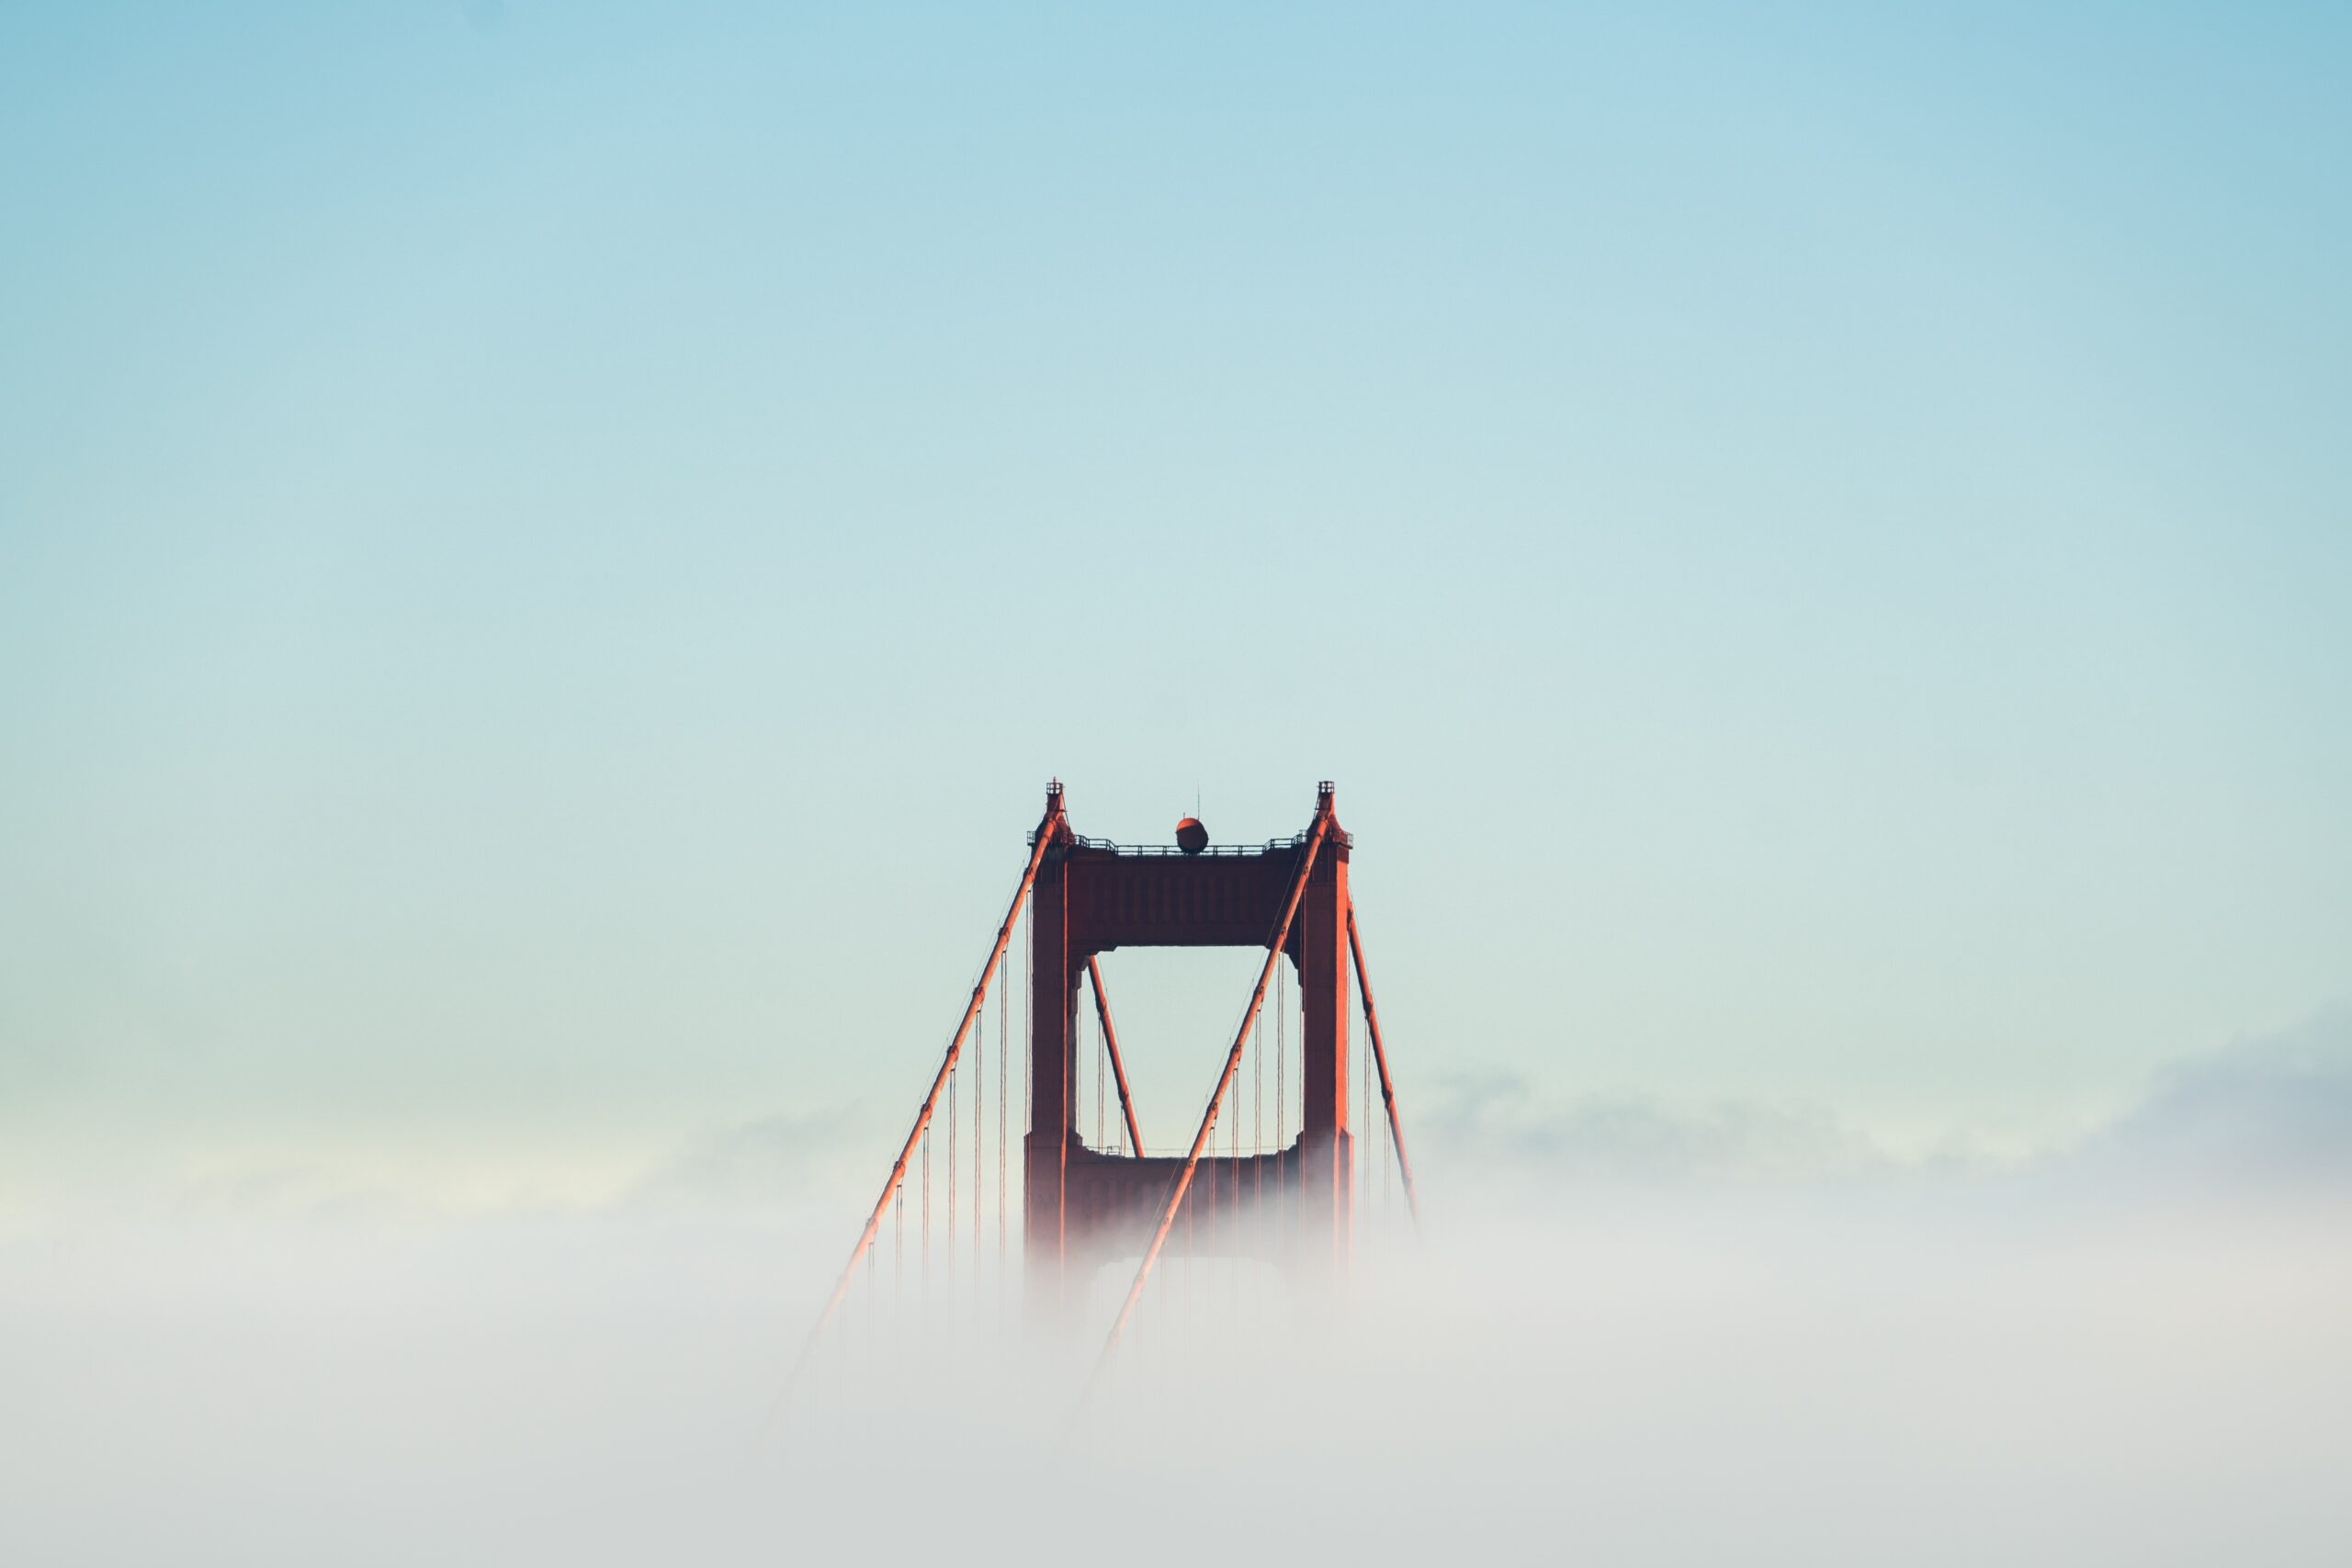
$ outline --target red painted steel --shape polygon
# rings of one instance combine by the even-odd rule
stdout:
[[[1023,1142],[1023,1246],[1032,1312],[1057,1314],[1073,1263],[1088,1268],[1139,1248],[1142,1261],[1102,1352],[1106,1361],[1127,1327],[1158,1261],[1170,1250],[1250,1251],[1324,1272],[1344,1263],[1351,1241],[1352,1142],[1348,1115],[1347,970],[1352,957],[1388,1124],[1416,1223],[1419,1203],[1348,885],[1351,840],[1338,823],[1332,785],[1321,784],[1310,829],[1289,840],[1242,846],[1125,849],[1077,836],[1069,824],[1059,781],[1051,784],[1024,871],[934,1078],[846,1266],[779,1394],[770,1420],[782,1410],[839,1311],[922,1143],[1024,906],[1031,913],[1030,1118]],[[1097,957],[1121,946],[1263,946],[1266,957],[1189,1153],[1182,1159],[1146,1157]],[[1301,1134],[1289,1146],[1248,1154],[1210,1155],[1211,1140],[1277,966],[1286,958],[1295,968],[1301,998]],[[1078,1135],[1075,1098],[1080,977],[1091,981],[1133,1155],[1090,1149]],[[1259,1203],[1281,1209],[1282,1225],[1237,1223]],[[1204,1166],[1209,1173],[1210,1224],[1193,1224]],[[1001,1076],[1012,1043],[999,1041]]]
[[[1268,944],[1268,955],[1190,1151],[1170,1192],[1133,1283],[1103,1347],[1102,1361],[1114,1351],[1148,1285],[1149,1278],[1184,1200],[1246,1045],[1306,889],[1317,855],[1332,824],[1328,794],[1323,799],[1279,927]]]
[[[1320,1271],[1342,1263],[1350,1242],[1352,1157],[1346,1094],[1348,837],[1338,824],[1332,790],[1320,786],[1313,826],[1295,839],[1257,847],[1212,846],[1195,856],[1124,848],[1080,838],[1057,823],[1056,846],[1040,866],[1033,903],[1032,1118],[1025,1145],[1024,1254],[1032,1311],[1055,1316],[1069,1287],[1105,1261],[1142,1252],[1184,1159],[1123,1156],[1089,1148],[1076,1132],[1077,987],[1099,953],[1126,946],[1273,946],[1297,971],[1303,1004],[1302,1068],[1307,1094],[1299,1138],[1286,1149],[1203,1158],[1214,1168],[1186,1201],[1197,1204],[1213,1192],[1220,1224],[1185,1225],[1164,1245],[1176,1250],[1246,1251]],[[1261,1203],[1283,1203],[1295,1222],[1284,1245],[1272,1227],[1229,1223]],[[1319,834],[1322,848],[1309,862],[1306,846]]]
[[[1128,1132],[1130,1151],[1138,1157],[1143,1155],[1143,1145],[1136,1120],[1097,959],[1090,954],[1087,960],[1087,970],[1107,1055],[1113,1069],[1120,1108]]]
[[[1351,904],[1347,913],[1347,931],[1388,1125],[1402,1178],[1403,1188],[1414,1223],[1418,1226],[1420,1217],[1411,1166],[1406,1150],[1394,1091],[1379,1026],[1372,987],[1364,963],[1355,911]]]

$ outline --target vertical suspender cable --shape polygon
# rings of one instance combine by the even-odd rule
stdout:
[[[1287,972],[1278,968],[1276,979],[1277,995],[1274,1014],[1276,1039],[1276,1091],[1275,1144],[1282,1152],[1279,1165],[1276,1206],[1278,1235],[1287,1235],[1289,1174],[1290,1167],[1286,1081],[1287,1068]]]
[[[1233,1168],[1233,1178],[1231,1197],[1238,1235],[1238,1226],[1242,1215],[1241,1200],[1241,1118],[1238,1112],[1239,1089],[1236,1088],[1236,1112],[1232,1119],[1228,1144]]]
[[[972,1271],[976,1302],[982,1270],[983,1184],[986,1077],[984,1055],[978,1051],[978,1025],[984,1019],[985,1007],[976,1020],[976,1041],[971,1111],[972,1139],[972,1164],[971,1181],[972,1201],[971,1230],[973,1250]]]
[[[1251,1051],[1254,1077],[1251,1100],[1253,1148],[1261,1154],[1265,1150],[1263,1098],[1264,1077],[1263,1021],[1261,1018],[1254,1030]]]
[[[1355,1101],[1362,1111],[1362,1137],[1355,1140],[1355,1163],[1364,1170],[1364,1177],[1357,1184],[1364,1194],[1364,1206],[1371,1207],[1371,1161],[1363,1158],[1370,1153],[1362,1143],[1362,1138],[1379,1138],[1371,1129],[1371,1075],[1368,1051],[1355,1043],[1355,1030],[1348,1030],[1348,1055],[1352,1055],[1363,1087],[1355,1091]],[[1348,1006],[1348,992],[1340,992],[1340,1006]],[[1340,1025],[1345,1025],[1345,1018],[1340,1018]],[[1345,975],[1340,977],[1345,984]]]
[[[1023,944],[1026,977],[1022,993],[1023,1028],[1024,1140],[1035,1132],[1036,1109],[1035,1101],[1036,1023],[1035,1006],[1035,916],[1032,912],[1028,939]],[[1024,1207],[1024,1248],[1033,1241],[1026,1234]],[[1027,1168],[1024,1162],[1024,1205]]]
[[[1234,1257],[1238,1260],[1247,1249],[1246,1227],[1251,1213],[1245,1190],[1241,1117],[1239,1113],[1240,1089],[1238,1085],[1235,1092],[1236,1103],[1229,1141],[1232,1168],[1232,1221],[1230,1232],[1234,1239]],[[1241,1271],[1236,1265],[1227,1265],[1228,1300],[1232,1300],[1240,1287]],[[1255,1159],[1250,1162],[1250,1179],[1255,1181]],[[1248,1197],[1254,1198],[1254,1188],[1250,1188]]]
[[[984,1219],[983,1186],[986,1101],[985,996],[982,1006],[975,1020],[971,1107],[970,1111],[972,1157],[971,1183],[972,1196],[971,1231],[973,1247],[972,1271],[976,1297],[982,1270],[982,1229]]]
[[[1013,1035],[1012,1032],[1012,983],[1005,983],[997,987],[997,1282],[1004,1280],[1004,1065],[1013,1058]]]
[[[1261,1201],[1263,1182],[1263,1021],[1261,1018],[1254,1027],[1250,1051],[1252,1066],[1252,1082],[1250,1099],[1251,1124],[1250,1200],[1253,1213]]]
[[[986,1134],[985,1118],[986,1103],[985,996],[982,1006],[975,1019],[974,1058],[971,1064],[972,1094],[969,1111],[972,1151],[971,1187],[972,1275],[976,1295],[982,1270],[981,1234],[984,1220],[983,1179]]]
[[[946,1172],[946,1224],[945,1273],[949,1300],[952,1306],[956,1254],[958,1122],[957,1071],[951,1071],[946,1097],[948,1104],[948,1130]]]

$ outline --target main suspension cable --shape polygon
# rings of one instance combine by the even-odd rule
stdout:
[[[1141,1157],[1144,1148],[1123,1063],[1115,1028],[1098,960],[1091,954],[1086,961],[1088,981],[1094,994],[1098,1025],[1101,1032],[1104,1058],[1110,1067],[1122,1114],[1122,1147]]]
[[[1402,1189],[1412,1221],[1418,1226],[1420,1218],[1409,1155],[1402,1138],[1400,1119],[1363,949],[1354,906],[1351,898],[1347,910],[1347,931],[1366,1024],[1377,1072]]]

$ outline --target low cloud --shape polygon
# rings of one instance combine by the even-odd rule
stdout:
[[[2158,1074],[2132,1108],[2085,1138],[2001,1163],[1948,1151],[1923,1158],[1897,1156],[1824,1107],[1799,1100],[1722,1100],[1690,1107],[1627,1092],[1553,1099],[1514,1074],[1460,1076],[1440,1081],[1408,1134],[1429,1151],[1428,1165],[1489,1178],[1602,1188],[1977,1179],[2154,1194],[2261,1189],[2333,1191],[2352,1188],[2352,1009],[2338,1008],[2278,1035],[2251,1039],[2174,1064]]]
[[[722,1203],[771,1202],[832,1189],[853,1179],[851,1168],[873,1163],[876,1129],[857,1108],[829,1108],[799,1113],[779,1112],[740,1122],[708,1128],[688,1139],[630,1190],[630,1201],[690,1200]]]
[[[1202,1495],[1240,1553],[1388,1561],[1545,1556],[1626,1562],[2202,1562],[2340,1563],[2352,1522],[2335,1479],[2352,1447],[2352,1279],[2340,1204],[2276,1201],[2314,1180],[2346,1191],[2347,1030],[2339,1018],[2182,1064],[2101,1134],[2007,1172],[1898,1160],[1816,1108],[1735,1101],[1685,1109],[1623,1095],[1555,1102],[1508,1077],[1432,1084],[1413,1124],[1429,1221],[1366,1213],[1344,1307],[1318,1279],[1170,1260],[1089,1404],[1076,1404],[1125,1279],[1114,1269],[1056,1315],[1023,1311],[1021,1254],[984,1232],[889,1226],[784,1423],[763,1427],[903,1125],[861,1108],[752,1117],[689,1137],[610,1203],[535,1211],[510,1206],[404,1225],[318,1222],[310,1182],[226,1189],[198,1221],[0,1238],[0,1559],[11,1562],[753,1562],[865,1556],[1011,1557],[1035,1540],[1038,1476],[1053,1477],[1058,1529],[1087,1551]],[[2099,1188],[2085,1173],[2226,1186],[2229,1201],[2162,1207],[2043,1200]],[[1145,1563],[1198,1557],[1201,1531],[1145,1529],[1126,1555]],[[1495,1171],[1537,1196],[1578,1188],[1589,1201],[1487,1202]]]
[[[2140,1104],[2067,1156],[2068,1165],[2113,1179],[2162,1186],[2308,1187],[2335,1190],[2352,1184],[2352,1009],[2336,1009],[2281,1035],[2255,1039],[2165,1069]]]
[[[1441,1081],[1426,1122],[1430,1150],[1453,1163],[1581,1182],[1653,1184],[1719,1179],[1775,1180],[1855,1173],[1886,1165],[1883,1153],[1826,1110],[1810,1104],[1724,1100],[1690,1109],[1630,1094],[1582,1097],[1562,1103],[1544,1100],[1524,1078],[1504,1074]]]

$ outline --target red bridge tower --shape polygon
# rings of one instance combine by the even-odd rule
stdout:
[[[1059,784],[1050,786],[1039,835],[1046,840],[1032,895],[1031,1120],[1025,1141],[1024,1224],[1030,1300],[1048,1308],[1102,1261],[1144,1252],[1187,1160],[1114,1154],[1087,1147],[1078,1130],[1076,1099],[1080,983],[1097,954],[1125,947],[1270,947],[1280,940],[1302,995],[1304,1113],[1301,1135],[1286,1149],[1250,1156],[1203,1156],[1174,1219],[1214,1201],[1221,1223],[1279,1202],[1288,1209],[1294,1254],[1308,1265],[1343,1262],[1350,1241],[1353,1146],[1349,1122],[1348,1043],[1349,838],[1337,825],[1332,784],[1318,786],[1316,822],[1294,839],[1255,846],[1125,848],[1079,836],[1068,825]],[[1179,1251],[1214,1236],[1221,1247],[1272,1235],[1266,1226],[1195,1223],[1170,1232],[1169,1247]]]
[[[1314,1270],[1336,1273],[1351,1248],[1355,1145],[1349,1123],[1348,968],[1352,959],[1389,1134],[1408,1209],[1419,1210],[1350,889],[1351,837],[1338,824],[1331,784],[1318,785],[1314,818],[1298,836],[1255,846],[1211,846],[1197,821],[1180,823],[1177,846],[1132,848],[1084,838],[1070,829],[1057,780],[1029,842],[1029,860],[949,1045],[873,1210],[792,1376],[795,1382],[844,1301],[921,1150],[923,1177],[921,1244],[929,1265],[930,1129],[1025,904],[1031,908],[1030,1112],[1022,1161],[1025,1296],[1033,1309],[1055,1315],[1101,1262],[1140,1253],[1141,1262],[1103,1352],[1115,1348],[1163,1252],[1252,1250]],[[1182,1158],[1142,1154],[1096,959],[1120,947],[1255,947],[1267,954],[1189,1151]],[[1279,963],[1294,966],[1302,999],[1303,1116],[1297,1139],[1272,1152],[1215,1154],[1212,1139]],[[1080,978],[1092,984],[1134,1153],[1115,1153],[1086,1145],[1077,1118]],[[975,1082],[971,1241],[979,1245],[982,1118]],[[955,1118],[949,1117],[948,1262],[956,1256]],[[1280,1224],[1237,1223],[1252,1215],[1279,1213]],[[1006,1207],[999,1166],[999,1247]]]

